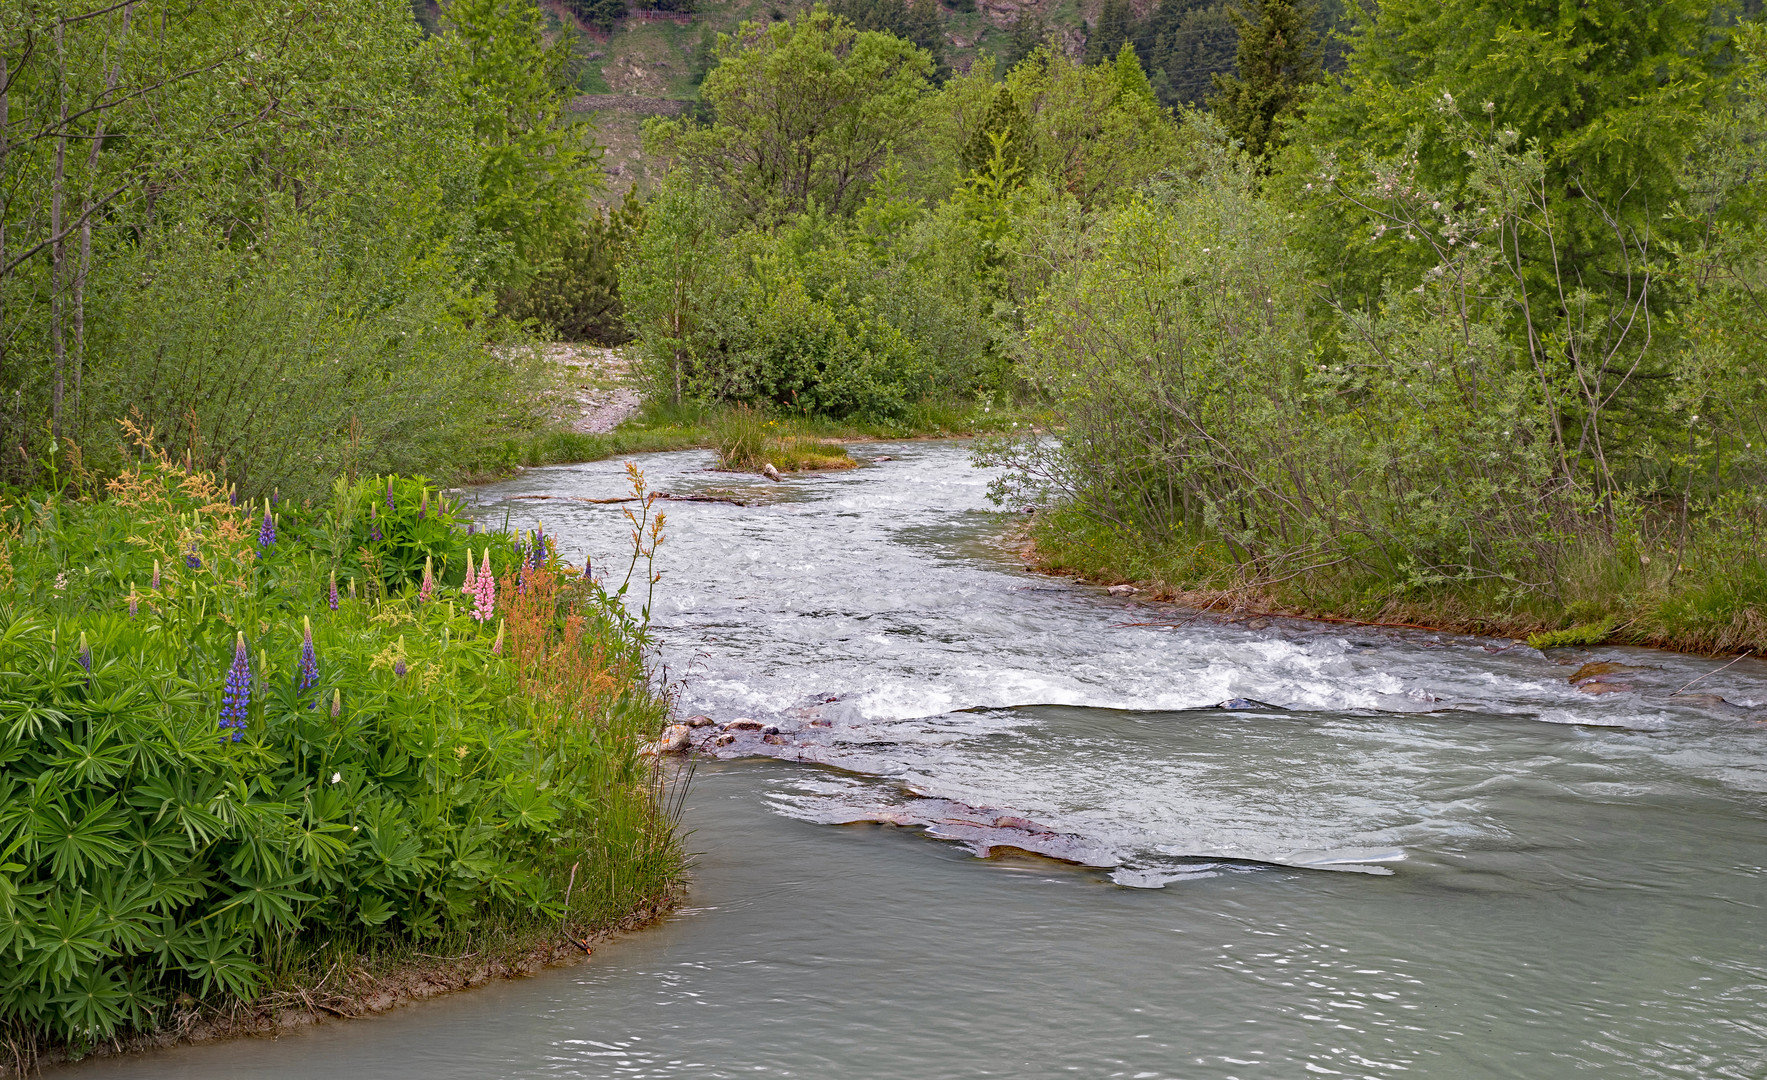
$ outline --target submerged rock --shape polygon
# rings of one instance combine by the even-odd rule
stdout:
[[[1261,710],[1286,711],[1282,707],[1242,697],[1234,697],[1218,703],[1214,708],[1229,710]]]
[[[1628,665],[1616,662],[1605,661],[1584,663],[1570,676],[1569,681],[1572,685],[1582,688],[1587,684],[1596,683],[1617,682],[1611,676],[1632,674],[1652,670],[1648,667]]]
[[[760,721],[744,717],[731,720],[723,725],[723,731],[727,732],[750,731],[762,731],[766,726]]]
[[[698,728],[711,725],[715,722],[710,717],[702,714],[689,717],[682,723],[691,728]]]
[[[1127,595],[1132,594],[1138,591],[1136,586],[1128,584],[1121,584],[1108,587],[1106,591],[1111,595]]]

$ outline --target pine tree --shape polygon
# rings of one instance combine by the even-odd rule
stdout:
[[[1306,98],[1312,86],[1321,80],[1323,72],[1311,10],[1305,0],[1251,0],[1251,12],[1229,11],[1240,35],[1234,75],[1214,75],[1215,94],[1209,102],[1213,111],[1230,133],[1241,141],[1247,152],[1260,159],[1282,142],[1281,122]]]
[[[1124,43],[1131,39],[1134,29],[1133,13],[1128,0],[1104,0],[1097,22],[1087,37],[1085,46],[1084,61],[1088,65],[1112,61]]]
[[[960,164],[963,174],[968,175],[984,172],[994,158],[996,137],[1003,136],[1006,140],[1002,152],[1008,166],[1020,181],[1029,172],[1034,158],[1034,139],[1030,119],[1017,103],[1006,85],[1002,84],[997,87],[987,115],[960,152]]]

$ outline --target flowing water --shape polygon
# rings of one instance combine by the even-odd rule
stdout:
[[[1536,651],[1450,635],[1264,620],[1209,619],[1022,572],[961,444],[915,443],[861,448],[865,468],[779,484],[712,472],[703,452],[644,459],[652,488],[746,502],[671,502],[654,617],[684,712],[775,725],[708,747],[687,799],[697,869],[689,906],[662,926],[603,945],[589,963],[275,1041],[192,1047],[73,1071],[136,1077],[878,1077],[1767,1077],[1767,665],[1747,660],[1671,696],[1717,663],[1639,650]],[[625,505],[585,503],[623,493],[619,463],[536,470],[479,492],[485,519],[527,527],[540,518],[568,556],[621,578]],[[1588,690],[1572,686],[1573,666],[1594,660],[1628,664]]]

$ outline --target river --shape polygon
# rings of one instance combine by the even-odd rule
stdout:
[[[602,945],[591,962],[285,1038],[193,1047],[69,1069],[67,1075],[200,1078],[415,1077],[1197,1078],[1400,1077],[1765,1077],[1767,1060],[1767,665],[1747,660],[1670,696],[1718,662],[1629,649],[1538,651],[1452,635],[1258,619],[1210,620],[1022,571],[961,443],[899,443],[858,448],[865,468],[780,483],[708,471],[710,455],[693,451],[641,459],[652,488],[748,503],[670,501],[654,618],[683,712],[775,724],[781,734],[745,733],[700,764],[686,803],[695,878],[688,906],[661,926]],[[476,493],[487,521],[545,525],[569,558],[623,571],[623,506],[569,501],[622,494],[619,462],[532,470]],[[1589,660],[1632,665],[1596,696],[1569,682]]]

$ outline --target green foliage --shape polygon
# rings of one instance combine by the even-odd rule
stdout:
[[[1087,37],[1083,57],[1086,64],[1097,64],[1111,61],[1124,46],[1130,42],[1134,28],[1134,16],[1129,0],[1104,0],[1097,20]]]
[[[482,148],[475,210],[480,227],[508,238],[518,263],[504,273],[523,278],[580,229],[588,190],[600,186],[599,151],[585,136],[581,120],[567,122],[559,91],[564,84],[562,73],[569,60],[569,42],[547,46],[541,34],[542,13],[534,0],[454,0],[448,10],[451,43],[462,54],[458,74],[458,106],[469,119]]]
[[[685,118],[647,122],[647,142],[678,159],[679,166],[722,192],[748,219],[769,224],[816,206],[834,215],[850,212],[864,197],[865,187],[885,161],[892,146],[915,127],[917,101],[933,68],[927,54],[891,34],[858,29],[819,5],[790,23],[744,23],[736,36],[719,38],[718,63],[702,84],[701,98],[713,107],[716,120],[704,128]]]
[[[625,0],[564,0],[568,10],[582,21],[584,25],[603,33],[609,33],[628,13],[628,6]]]
[[[563,243],[551,264],[517,288],[506,291],[499,296],[499,309],[516,321],[531,319],[548,329],[550,338],[616,344],[628,341],[619,289],[619,266],[642,226],[644,216],[643,203],[629,196],[617,209],[602,209],[590,215]]]
[[[830,12],[845,19],[860,31],[878,31],[890,34],[921,49],[933,60],[933,72],[941,79],[949,72],[945,57],[945,35],[936,0],[833,0],[828,5]]]
[[[465,0],[450,7],[443,35],[427,37],[400,0],[187,4],[144,1],[105,9],[50,1],[5,9],[0,146],[6,169],[0,208],[0,436],[8,448],[0,474],[28,485],[71,438],[98,468],[116,468],[115,421],[134,415],[169,450],[226,471],[248,493],[319,494],[338,472],[376,470],[460,471],[478,461],[490,441],[533,426],[534,371],[518,334],[495,318],[486,292],[523,276],[575,232],[595,170],[579,132],[559,125],[556,53],[540,46],[532,0]]]
[[[1254,157],[1262,158],[1282,142],[1284,121],[1304,103],[1314,85],[1324,78],[1308,5],[1295,0],[1256,0],[1251,17],[1229,8],[1239,39],[1234,74],[1214,76],[1215,94],[1209,106],[1228,132]]]
[[[1614,620],[1608,619],[1597,622],[1577,625],[1565,629],[1534,634],[1525,639],[1532,648],[1540,649],[1573,646],[1590,646],[1599,645],[1608,640],[1616,626]]]
[[[0,1020],[17,1036],[83,1045],[153,1026],[167,1004],[186,994],[215,1005],[253,997],[291,952],[432,939],[490,918],[558,919],[565,870],[580,859],[593,888],[578,914],[602,920],[670,887],[680,861],[667,821],[658,813],[635,748],[659,726],[664,707],[645,690],[641,629],[600,587],[564,572],[549,554],[524,595],[511,594],[522,553],[507,535],[467,538],[457,512],[416,478],[345,484],[324,510],[274,510],[275,542],[262,545],[260,511],[232,507],[213,479],[152,460],[114,480],[103,503],[40,494],[0,508],[6,589],[0,600],[0,664],[9,682],[0,710],[0,953]],[[425,597],[412,581],[425,556],[457,583],[469,545],[500,573],[502,622],[475,623],[453,588]],[[236,641],[246,657],[242,740],[218,725]],[[559,699],[536,674],[560,666],[600,696]],[[340,565],[372,581],[330,609],[327,568]],[[310,621],[316,665],[302,666],[303,626]]]

